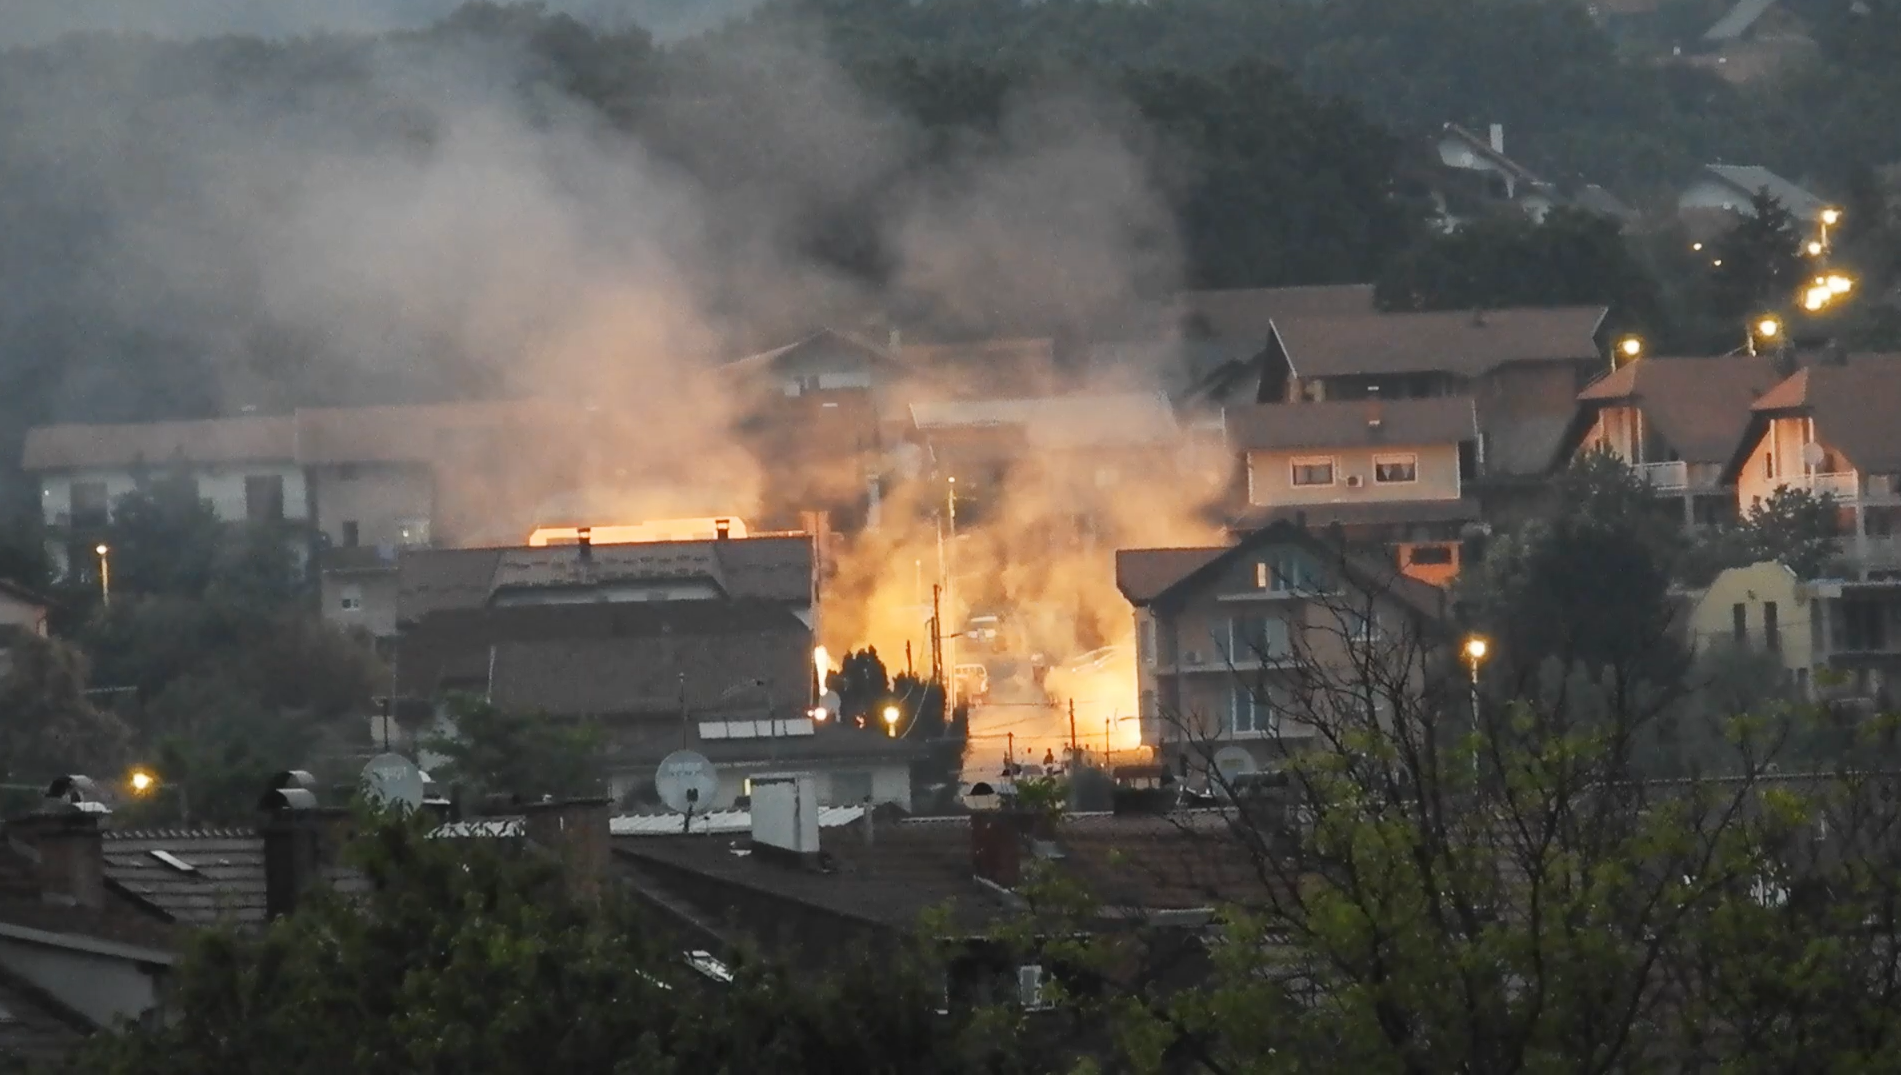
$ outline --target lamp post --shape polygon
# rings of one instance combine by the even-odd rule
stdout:
[[[1822,251],[1826,251],[1829,246],[1829,229],[1839,223],[1842,216],[1841,210],[1831,207],[1823,209],[1819,216],[1819,244]]]
[[[948,539],[944,556],[944,601],[940,616],[948,615],[954,624],[960,620],[956,610],[954,582],[955,571],[956,511],[955,475],[950,475],[947,481],[947,529]],[[957,638],[961,628],[946,631],[941,621],[937,626],[945,648],[947,716],[955,712],[957,701],[957,663],[956,658]]]
[[[1747,353],[1753,356],[1758,354],[1758,339],[1766,349],[1779,346],[1782,327],[1780,319],[1772,315],[1763,315],[1751,325],[1746,338]]]
[[[1489,652],[1489,641],[1480,635],[1470,635],[1464,641],[1460,651],[1469,668],[1470,703],[1474,734],[1477,734],[1480,724],[1479,669]],[[1478,748],[1475,741],[1473,760],[1475,776],[1479,765]]]
[[[889,737],[895,738],[897,734],[897,726],[902,714],[898,706],[894,704],[883,707],[882,716],[887,728]]]
[[[99,543],[94,549],[99,561],[102,603],[109,608],[110,600],[110,586],[109,547],[103,543]]]

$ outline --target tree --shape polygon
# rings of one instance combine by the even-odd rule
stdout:
[[[209,503],[199,498],[195,484],[189,478],[165,477],[118,498],[104,541],[108,545],[113,588],[122,593],[198,595],[211,583],[224,538],[224,526]]]
[[[741,952],[730,956],[731,981],[715,982],[688,966],[684,953],[704,941],[680,939],[611,887],[596,903],[577,897],[556,868],[514,840],[429,839],[425,820],[365,820],[366,830],[346,852],[367,881],[361,896],[315,892],[292,914],[252,936],[214,930],[200,936],[172,977],[168,1019],[99,1033],[67,1068],[93,1075],[166,1075],[213,1071],[242,1075],[314,1075],[342,1070],[378,1075],[431,1071],[505,1075],[553,1070],[583,1072],[905,1071],[1013,1075],[1042,1069],[1008,1022],[981,1013],[940,1016],[931,959],[906,947],[863,957],[849,974],[820,979]]]
[[[1065,1004],[1114,1019],[1119,1057],[1131,1070],[1197,1072],[1859,1070],[1901,1038],[1896,920],[1883,910],[1901,898],[1898,777],[1847,765],[1787,779],[1774,773],[1800,708],[1751,698],[1740,712],[1716,702],[1681,717],[1711,721],[1695,768],[1661,775],[1651,767],[1656,726],[1687,700],[1659,708],[1622,706],[1609,679],[1550,666],[1525,693],[1491,692],[1471,715],[1463,670],[1430,634],[1393,628],[1341,660],[1297,647],[1271,687],[1283,760],[1272,781],[1239,787],[1214,760],[1230,743],[1188,715],[1173,715],[1193,774],[1233,803],[1217,826],[1179,822],[1178,843],[1208,861],[1181,865],[1183,875],[1208,878],[1207,900],[1222,907],[1205,953],[1213,972],[1180,988],[1159,988],[1180,965],[1180,941],[1157,921],[1077,944],[1042,944],[1084,970],[1087,987],[1066,993]],[[1070,924],[1101,912],[1093,894],[1052,864],[1033,906],[1070,909]],[[1353,601],[1317,596],[1316,615],[1353,623]],[[1077,936],[1045,923],[1041,937]]]
[[[1589,676],[1611,675],[1619,704],[1633,703],[1641,689],[1668,691],[1679,681],[1685,656],[1671,635],[1670,568],[1683,546],[1680,530],[1646,484],[1609,452],[1590,452],[1552,483],[1551,512],[1492,542],[1470,577],[1461,580],[1460,591],[1471,625],[1494,641],[1495,653],[1487,662],[1492,675],[1516,695],[1530,690],[1551,660],[1563,671],[1581,665]]]
[[[1614,307],[1621,319],[1655,339],[1668,331],[1659,285],[1628,245],[1617,222],[1582,210],[1559,206],[1538,222],[1518,212],[1482,217],[1448,233],[1426,232],[1411,248],[1387,262],[1376,283],[1376,296],[1382,308],[1406,310],[1460,309],[1577,304],[1605,304]]]
[[[1757,561],[1774,560],[1787,566],[1800,578],[1806,580],[1821,577],[1840,553],[1838,510],[1832,496],[1784,485],[1750,508],[1744,518],[1743,529]]]
[[[843,660],[839,671],[830,675],[827,686],[840,696],[840,719],[861,724],[869,717],[875,717],[874,709],[882,708],[892,691],[886,667],[873,646],[865,650],[848,653]]]
[[[1711,247],[1718,263],[1712,268],[1713,302],[1718,317],[1742,331],[1756,316],[1789,308],[1804,278],[1802,245],[1804,238],[1793,214],[1765,191],[1752,195],[1750,211]]]
[[[124,762],[130,736],[127,727],[113,715],[95,708],[86,698],[87,664],[81,652],[65,642],[24,634],[14,639],[0,668],[0,768],[12,782],[42,783],[62,774],[82,774],[110,780]]]
[[[563,721],[543,715],[507,711],[472,695],[452,695],[447,705],[453,730],[427,738],[423,748],[449,760],[435,775],[443,782],[461,785],[466,795],[478,798],[484,795],[519,796],[530,802],[544,795],[577,796],[601,793],[603,781],[599,757],[603,739],[599,727],[591,723]]]

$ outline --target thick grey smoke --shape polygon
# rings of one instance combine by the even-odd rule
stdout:
[[[450,14],[464,0],[0,0],[0,46],[45,44],[65,34],[93,32],[142,33],[185,39],[231,34],[276,38],[324,33],[371,33],[420,29]],[[661,41],[671,41],[716,27],[757,7],[760,0],[552,0],[544,6],[597,25],[643,27]]]
[[[1032,93],[1011,105],[999,135],[953,152],[920,188],[900,180],[919,135],[852,85],[811,35],[706,48],[647,103],[648,145],[604,125],[588,107],[549,90],[521,91],[528,60],[492,43],[438,36],[268,46],[69,42],[2,58],[0,83],[15,111],[0,131],[14,211],[0,246],[11,273],[29,280],[43,250],[58,282],[0,299],[0,320],[29,327],[55,304],[205,374],[212,398],[153,399],[148,385],[123,410],[214,411],[456,395],[529,394],[587,401],[613,417],[614,450],[645,481],[689,482],[728,512],[748,512],[758,500],[763,472],[731,436],[736,406],[708,370],[752,341],[758,322],[810,329],[841,310],[904,306],[958,327],[1037,314],[1069,318],[1173,277],[1175,251],[1162,202],[1148,183],[1137,126],[1111,103],[1073,88]],[[875,295],[797,253],[827,212],[876,204],[877,242],[889,255],[894,292]],[[148,354],[54,371],[74,415],[116,417],[100,400]],[[214,72],[248,47],[265,75],[230,82]]]

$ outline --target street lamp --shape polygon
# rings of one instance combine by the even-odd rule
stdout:
[[[1757,343],[1760,339],[1764,345],[1769,345],[1779,337],[1782,327],[1780,320],[1772,315],[1764,315],[1752,325],[1746,340],[1747,354],[1757,355]]]
[[[902,713],[897,705],[886,705],[881,714],[887,727],[889,736],[895,737],[897,726]]]
[[[1812,240],[1807,243],[1805,248],[1808,255],[1812,257],[1819,257],[1825,248],[1819,240]]]
[[[1829,274],[1823,282],[1832,295],[1845,295],[1853,289],[1853,279],[1840,274]]]
[[[100,571],[100,584],[103,604],[109,607],[110,599],[109,547],[105,544],[100,542],[94,549],[99,561]]]
[[[189,803],[185,786],[181,784],[166,784],[154,771],[141,767],[132,769],[127,775],[126,780],[127,787],[135,798],[149,798],[163,791],[175,791],[179,801],[181,823],[190,825]]]
[[[1624,336],[1618,343],[1616,350],[1618,354],[1621,354],[1626,362],[1633,361],[1642,355],[1643,349],[1643,341],[1635,335]],[[1613,358],[1613,367],[1615,367],[1617,360]]]

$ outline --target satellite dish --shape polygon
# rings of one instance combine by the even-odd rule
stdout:
[[[365,796],[373,802],[385,806],[400,805],[409,810],[418,809],[424,801],[425,781],[422,771],[413,761],[399,754],[387,753],[372,758],[365,766],[361,779]]]
[[[1802,446],[1802,462],[1811,467],[1820,467],[1825,461],[1826,454],[1823,446],[1818,442],[1811,441]]]
[[[1239,776],[1257,771],[1258,766],[1251,754],[1243,748],[1236,746],[1222,747],[1215,753],[1213,762],[1222,779],[1230,781]]]
[[[718,775],[712,764],[698,752],[680,750],[672,753],[662,760],[655,774],[655,785],[661,800],[672,810],[679,813],[704,813],[710,810],[719,787]]]

